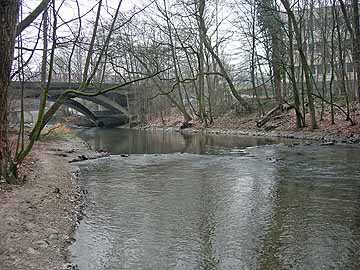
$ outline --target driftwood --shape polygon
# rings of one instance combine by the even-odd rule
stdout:
[[[280,111],[282,110],[282,105],[279,105],[277,106],[268,112],[263,118],[258,121],[257,122],[257,127],[259,127],[259,128],[266,124],[270,119]]]
[[[111,156],[110,155],[110,153],[104,152],[99,152],[93,155],[88,156],[84,155],[80,155],[77,157],[69,161],[69,163],[82,162],[80,161],[92,160],[107,157]]]
[[[257,127],[259,127],[259,128],[263,126],[272,118],[277,115],[279,111],[283,112],[284,111],[288,111],[292,109],[295,109],[295,106],[291,104],[280,104],[278,105],[267,113],[263,118],[258,121],[257,122]]]
[[[188,122],[183,122],[180,127],[181,131],[183,129],[190,128],[194,125],[193,124]]]

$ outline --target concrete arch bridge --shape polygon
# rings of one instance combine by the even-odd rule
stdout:
[[[126,88],[122,88],[96,96],[80,96],[75,98],[71,98],[66,101],[64,105],[77,111],[86,117],[89,123],[94,126],[105,127],[112,127],[122,125],[128,122],[134,116],[130,109],[135,101],[135,91],[133,87],[126,86]],[[25,82],[23,86],[24,90],[24,97],[27,101],[29,99],[38,100],[42,92],[40,82]],[[69,84],[62,82],[54,82],[50,84],[48,99],[51,102],[55,102],[58,97],[67,89],[69,89]],[[11,83],[10,88],[9,95],[11,99],[19,100],[21,96],[21,90],[22,86],[20,82],[14,82]],[[116,86],[116,84],[105,84],[101,84],[101,88],[96,88],[95,86],[87,88],[85,92],[90,93]],[[78,82],[71,85],[71,89],[77,89],[80,85]]]

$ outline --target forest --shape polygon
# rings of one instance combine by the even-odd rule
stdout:
[[[191,269],[256,269],[260,270],[299,269],[360,270],[360,33],[359,0],[22,0],[0,0],[0,269],[18,270]]]
[[[0,0],[0,174],[9,183],[16,181],[17,169],[31,151],[45,126],[62,106],[80,97],[94,97],[113,92],[120,92],[127,87],[134,89],[128,101],[129,121],[141,126],[158,118],[164,123],[166,118],[174,114],[179,116],[183,126],[195,122],[204,127],[210,127],[225,114],[240,119],[251,116],[255,126],[261,128],[275,115],[291,112],[294,128],[316,130],[325,118],[333,124],[340,122],[347,126],[359,126],[360,76],[360,45],[359,4],[357,0],[304,0],[300,1],[282,0],[183,0],[179,1],[165,0],[140,1],[132,3],[120,0],[116,1],[47,0],[37,1]],[[37,99],[37,116],[31,128],[27,127],[24,115],[29,101],[26,97],[26,84],[33,81],[41,92]],[[65,83],[64,91],[54,100],[49,101],[49,93],[52,83]],[[11,123],[10,116],[13,111],[18,112],[20,120],[16,127]],[[20,94],[14,95],[13,83],[20,83]]]

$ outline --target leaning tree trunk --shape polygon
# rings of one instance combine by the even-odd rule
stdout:
[[[358,4],[359,6],[358,0],[354,0],[352,1],[353,5],[353,18],[354,30],[353,45],[354,57],[353,61],[354,65],[354,73],[355,91],[355,95],[358,99],[359,102],[360,100],[360,22],[359,9]]]
[[[10,76],[13,59],[14,49],[16,34],[16,28],[19,8],[19,4],[18,0],[0,0],[0,176],[6,176],[7,166],[8,143],[7,142],[7,128],[8,126],[7,121],[8,107],[7,109],[8,90],[10,82]]]
[[[307,59],[305,55],[303,46],[301,45],[303,40],[302,39],[301,33],[296,21],[295,16],[291,8],[290,2],[287,0],[281,0],[282,3],[287,13],[293,24],[293,31],[294,31],[297,43],[298,51],[300,56],[300,60],[303,67],[303,71],[305,76],[306,89],[307,93],[309,107],[310,111],[311,123],[311,128],[314,129],[318,128],[318,126],[316,120],[316,114],[313,97],[312,84],[309,68],[309,66],[307,62]]]
[[[290,79],[292,84],[294,99],[294,104],[296,115],[296,127],[299,128],[305,126],[305,122],[302,117],[302,115],[300,109],[300,103],[299,92],[297,86],[297,82],[296,80],[295,69],[294,50],[293,37],[292,22],[290,17],[288,15],[288,19],[289,39],[289,50],[290,70]]]
[[[273,73],[274,86],[276,101],[279,105],[283,104],[282,92],[281,83],[282,76],[281,65],[280,48],[280,44],[279,37],[277,33],[274,32],[277,30],[272,30],[271,36],[272,35],[271,41],[272,43],[272,57],[271,61]]]
[[[234,84],[227,71],[222,61],[218,55],[215,52],[211,44],[211,42],[206,33],[207,29],[205,23],[204,15],[205,7],[205,0],[200,0],[199,3],[198,10],[198,14],[199,26],[201,33],[202,31],[203,38],[202,42],[205,47],[216,61],[220,70],[221,75],[225,79],[228,84],[230,91],[233,96],[240,104],[245,110],[247,112],[251,112],[252,108],[250,104],[236,91]]]

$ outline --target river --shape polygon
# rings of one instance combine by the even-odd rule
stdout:
[[[118,129],[91,129],[80,132],[80,136],[95,148],[109,151],[114,155],[109,158],[85,162],[80,165],[82,174],[80,182],[81,188],[87,191],[85,215],[75,234],[76,241],[70,248],[73,263],[81,270],[120,269],[260,269],[341,269],[354,270],[360,269],[360,156],[358,147],[342,146],[325,146],[272,139],[224,136],[184,135],[180,133]]]

